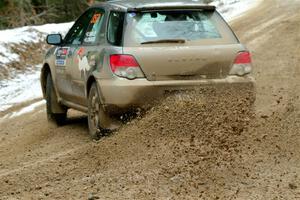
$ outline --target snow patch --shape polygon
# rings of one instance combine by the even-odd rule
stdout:
[[[45,103],[45,100],[40,100],[42,101],[39,101],[28,106],[23,108],[20,110],[16,112],[12,112],[14,113],[8,115],[5,117],[3,118],[12,118],[17,117],[23,115],[27,113],[29,113],[33,111],[37,108],[43,105],[45,105],[46,101]]]
[[[68,31],[74,23],[75,22],[68,22],[70,23],[53,24],[47,24],[39,26],[34,26],[33,28],[40,32],[45,34],[60,33],[64,36]]]
[[[40,65],[38,66],[37,66],[35,71],[27,72],[23,74],[19,74],[14,78],[10,80],[1,80],[0,83],[0,100],[1,98],[0,105],[0,112],[8,109],[12,107],[17,104],[35,99],[40,98],[42,97],[42,93],[39,78],[40,80],[40,73],[41,65]]]
[[[10,47],[11,45],[23,43],[29,43],[31,42],[36,43],[42,40],[45,40],[47,34],[56,33],[60,33],[64,36],[73,24],[73,22],[69,22],[71,23],[53,24],[49,24],[38,26],[28,26],[19,28],[4,30],[0,31],[0,67],[5,67],[5,64],[10,63],[8,62],[18,61],[19,57],[18,55],[11,52]]]
[[[216,6],[218,11],[220,12],[226,21],[231,21],[235,19],[243,14],[248,10],[254,7],[258,4],[260,0],[217,0],[212,3],[211,4]]]

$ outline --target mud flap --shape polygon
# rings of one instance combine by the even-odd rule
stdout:
[[[100,127],[105,130],[115,131],[116,130],[121,127],[121,122],[111,117],[107,114],[105,112],[102,108],[101,110],[100,117]],[[103,108],[103,105],[102,106]]]
[[[99,96],[100,97],[101,107],[102,107],[100,115],[100,127],[105,130],[114,131],[120,128],[120,127],[122,123],[116,119],[108,115],[105,109],[105,105],[102,103],[104,98],[99,88],[100,87],[97,87]],[[97,81],[96,84],[98,84]]]
[[[57,100],[57,96],[56,92],[54,88],[53,81],[51,75],[49,74],[47,78],[47,87],[51,87],[46,91],[46,98],[50,96],[51,112],[51,113],[55,114],[59,114],[64,113],[66,112],[66,108],[60,104]],[[51,94],[47,94],[47,93],[51,92],[49,93]]]

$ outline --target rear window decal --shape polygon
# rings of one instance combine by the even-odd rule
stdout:
[[[95,24],[99,19],[101,17],[101,13],[98,13],[94,14],[94,15],[91,20],[90,22],[91,24]]]
[[[86,33],[86,38],[85,36],[84,42],[89,43],[95,42],[96,38],[96,31],[91,31]]]

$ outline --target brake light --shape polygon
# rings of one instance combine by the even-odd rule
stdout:
[[[236,58],[234,64],[251,64],[251,56],[250,52],[242,52],[238,53],[238,54]]]
[[[137,61],[136,60],[132,55],[116,54],[110,56],[110,65],[112,72],[118,76],[123,77],[128,79],[132,79],[144,77],[144,76]]]
[[[133,56],[129,55],[111,55],[110,58],[110,63],[112,71],[114,72],[118,69],[116,68],[125,67],[139,67],[139,65]]]
[[[242,51],[244,52],[239,52],[236,57],[234,63],[230,72],[231,75],[237,75],[242,76],[251,73],[252,69],[252,63],[251,56],[250,52],[246,51]]]

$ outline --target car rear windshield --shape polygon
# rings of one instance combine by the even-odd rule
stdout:
[[[228,26],[216,12],[212,11],[198,10],[199,11],[191,10],[182,11],[174,10],[172,11],[162,11],[140,12],[136,12],[127,13],[126,19],[127,25],[125,39],[125,43],[130,44],[144,44],[148,42],[176,40],[192,41],[207,40],[219,40],[224,38],[224,28],[231,33],[231,37],[236,43],[236,39]]]

